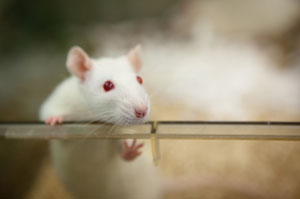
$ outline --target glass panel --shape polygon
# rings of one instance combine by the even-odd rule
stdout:
[[[178,139],[247,139],[284,140],[300,140],[300,123],[280,123],[272,122],[274,123],[254,122],[180,122],[161,122],[158,126],[157,130],[157,134],[159,134],[159,138]]]
[[[151,130],[151,124],[145,124],[129,126],[115,126],[111,124],[66,124],[60,125],[53,127],[39,123],[18,124],[11,123],[13,124],[0,124],[0,136],[3,138],[10,138],[17,139],[15,138],[30,139],[73,139],[77,138],[92,139],[101,139],[112,138],[116,139],[145,138],[149,138],[149,134]]]
[[[145,124],[125,126],[115,126],[111,124],[100,124],[68,123],[54,127],[47,126],[41,123],[10,123],[0,125],[0,136],[3,138],[41,139],[76,139],[74,138],[95,139],[130,139],[134,138],[141,139],[147,139],[151,138],[151,133],[156,136],[157,139],[242,139],[275,140],[300,140],[300,123],[294,122],[282,122],[278,123],[274,122],[150,122]],[[156,130],[154,124],[157,125]]]

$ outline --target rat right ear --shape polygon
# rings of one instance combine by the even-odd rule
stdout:
[[[69,71],[69,72],[78,77],[82,80],[84,80],[84,76],[85,72],[89,70],[91,68],[92,64],[90,57],[87,54],[84,50],[77,46],[75,46],[71,48],[68,54],[66,65]]]
[[[142,66],[141,51],[141,47],[142,46],[138,45],[136,46],[132,49],[131,49],[127,55],[127,57],[134,70],[137,72],[139,72]]]

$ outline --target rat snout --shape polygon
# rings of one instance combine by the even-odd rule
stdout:
[[[138,107],[134,109],[135,113],[135,116],[138,118],[142,118],[146,116],[148,109],[148,107],[146,106],[142,106],[144,107]]]

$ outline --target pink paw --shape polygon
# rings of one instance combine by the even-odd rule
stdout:
[[[55,125],[63,122],[63,118],[60,116],[52,116],[54,117],[50,117],[45,120],[45,123],[52,126],[56,126]]]
[[[134,139],[134,140],[131,145],[132,146],[129,146],[127,141],[123,141],[123,147],[122,158],[126,161],[131,161],[133,160],[141,154],[142,153],[138,150],[145,145],[143,143],[136,145],[136,139]]]

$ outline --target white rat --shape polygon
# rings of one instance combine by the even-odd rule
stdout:
[[[97,121],[108,122],[118,124],[135,124],[145,122],[149,114],[150,104],[148,96],[142,85],[142,79],[136,74],[140,71],[142,64],[140,54],[140,48],[138,45],[126,55],[115,58],[110,58],[92,59],[79,47],[73,47],[69,52],[66,65],[72,76],[61,83],[44,103],[41,108],[40,113],[40,119],[53,126],[64,121]],[[139,151],[143,144],[137,144],[135,140],[130,144],[126,141],[98,140],[81,140],[77,141],[51,141],[51,150],[56,168],[60,177],[74,198],[96,198],[139,199],[143,198],[156,199],[162,197],[162,181],[159,173],[153,165],[150,155],[144,154],[140,156],[141,152]]]
[[[253,197],[265,198],[264,191],[258,191],[257,187],[245,182],[234,183],[229,179],[222,179],[210,174],[185,178],[169,179],[165,176],[161,176],[157,168],[153,166],[150,151],[144,151],[150,148],[144,147],[143,156],[140,150],[144,144],[137,144],[135,139],[130,145],[127,141],[105,140],[67,140],[65,141],[51,141],[51,150],[55,166],[60,177],[71,194],[73,198],[104,199],[160,199],[166,194],[194,188],[213,187],[241,192]],[[142,85],[142,79],[137,74],[140,70],[142,65],[139,45],[126,55],[115,58],[92,59],[79,47],[73,47],[68,54],[67,67],[72,75],[58,86],[42,106],[40,112],[40,119],[53,126],[64,121],[99,121],[117,124],[135,124],[145,122],[149,114],[150,104],[148,96]]]

